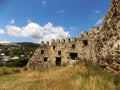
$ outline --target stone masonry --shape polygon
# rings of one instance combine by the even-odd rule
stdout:
[[[41,67],[45,66],[49,67],[53,65],[58,65],[56,66],[63,65],[72,65],[76,63],[77,61],[82,60],[90,61],[91,62],[99,65],[109,70],[118,74],[120,74],[120,0],[112,0],[112,3],[108,12],[104,18],[102,25],[100,28],[94,26],[93,29],[83,33],[84,34],[79,34],[77,38],[73,37],[72,39],[68,38],[60,40],[58,39],[56,40],[52,39],[50,45],[49,42],[46,42],[42,41],[39,47],[35,50],[34,54],[28,63],[28,67],[35,69],[41,68]]]

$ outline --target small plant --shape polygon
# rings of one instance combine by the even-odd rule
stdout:
[[[26,67],[25,65],[23,68],[24,71],[27,71],[28,69],[27,65]]]
[[[12,73],[20,73],[20,69],[14,68],[12,69]]]
[[[64,61],[62,66],[65,67],[67,66],[67,63],[65,62]]]

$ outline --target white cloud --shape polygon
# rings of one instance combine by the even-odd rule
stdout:
[[[104,18],[100,19],[94,24],[97,25],[98,25],[98,26],[102,24],[103,20],[103,19]]]
[[[50,41],[52,39],[60,39],[71,36],[69,34],[69,32],[64,31],[64,28],[60,26],[56,26],[56,27],[51,23],[50,22],[43,26],[40,25],[36,23],[30,22],[32,23],[28,23],[28,25],[23,27],[14,26],[12,25],[8,25],[6,26],[8,33],[8,35],[15,37],[24,37],[32,39],[34,43],[35,42],[40,43],[42,41]]]
[[[1,29],[0,30],[0,34],[5,34],[5,31]]]
[[[6,40],[1,40],[0,43],[12,43],[10,41]]]
[[[13,20],[12,18],[10,22],[8,23],[12,24],[16,23],[15,22],[14,18]]]
[[[47,0],[42,0],[41,2],[44,8],[45,6],[46,8],[46,6],[48,2]]]
[[[56,12],[59,14],[62,14],[66,12],[66,11],[67,10],[63,9]]]

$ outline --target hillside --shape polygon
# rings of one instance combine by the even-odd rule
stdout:
[[[80,63],[72,67],[69,66],[65,67],[52,67],[48,69],[49,68],[43,68],[38,70],[32,71],[31,70],[27,71],[22,71],[21,69],[21,73],[8,75],[2,76],[0,76],[0,90],[120,90],[120,76],[116,76],[112,74],[107,72],[107,71],[101,69],[99,66],[93,65],[89,63],[84,62],[80,62]],[[5,67],[4,70],[5,72]]]
[[[26,64],[33,54],[34,50],[39,46],[38,44],[28,43],[10,43],[8,44],[0,44],[0,66],[5,66],[3,65],[8,66],[14,66],[16,65],[11,65],[12,63],[16,63],[18,61],[23,60],[23,64],[25,65]]]

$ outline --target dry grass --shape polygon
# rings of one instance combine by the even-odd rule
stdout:
[[[85,65],[81,64],[82,65],[77,65],[73,67],[57,67],[51,68],[43,72],[39,71],[24,71],[20,73],[16,74],[7,75],[3,76],[0,77],[0,90],[116,90],[116,87],[112,80],[105,79],[105,77],[95,73],[91,72],[90,73],[88,69]]]
[[[22,69],[20,68],[13,68],[1,67],[0,70],[0,76],[11,74],[18,73],[20,73]]]

